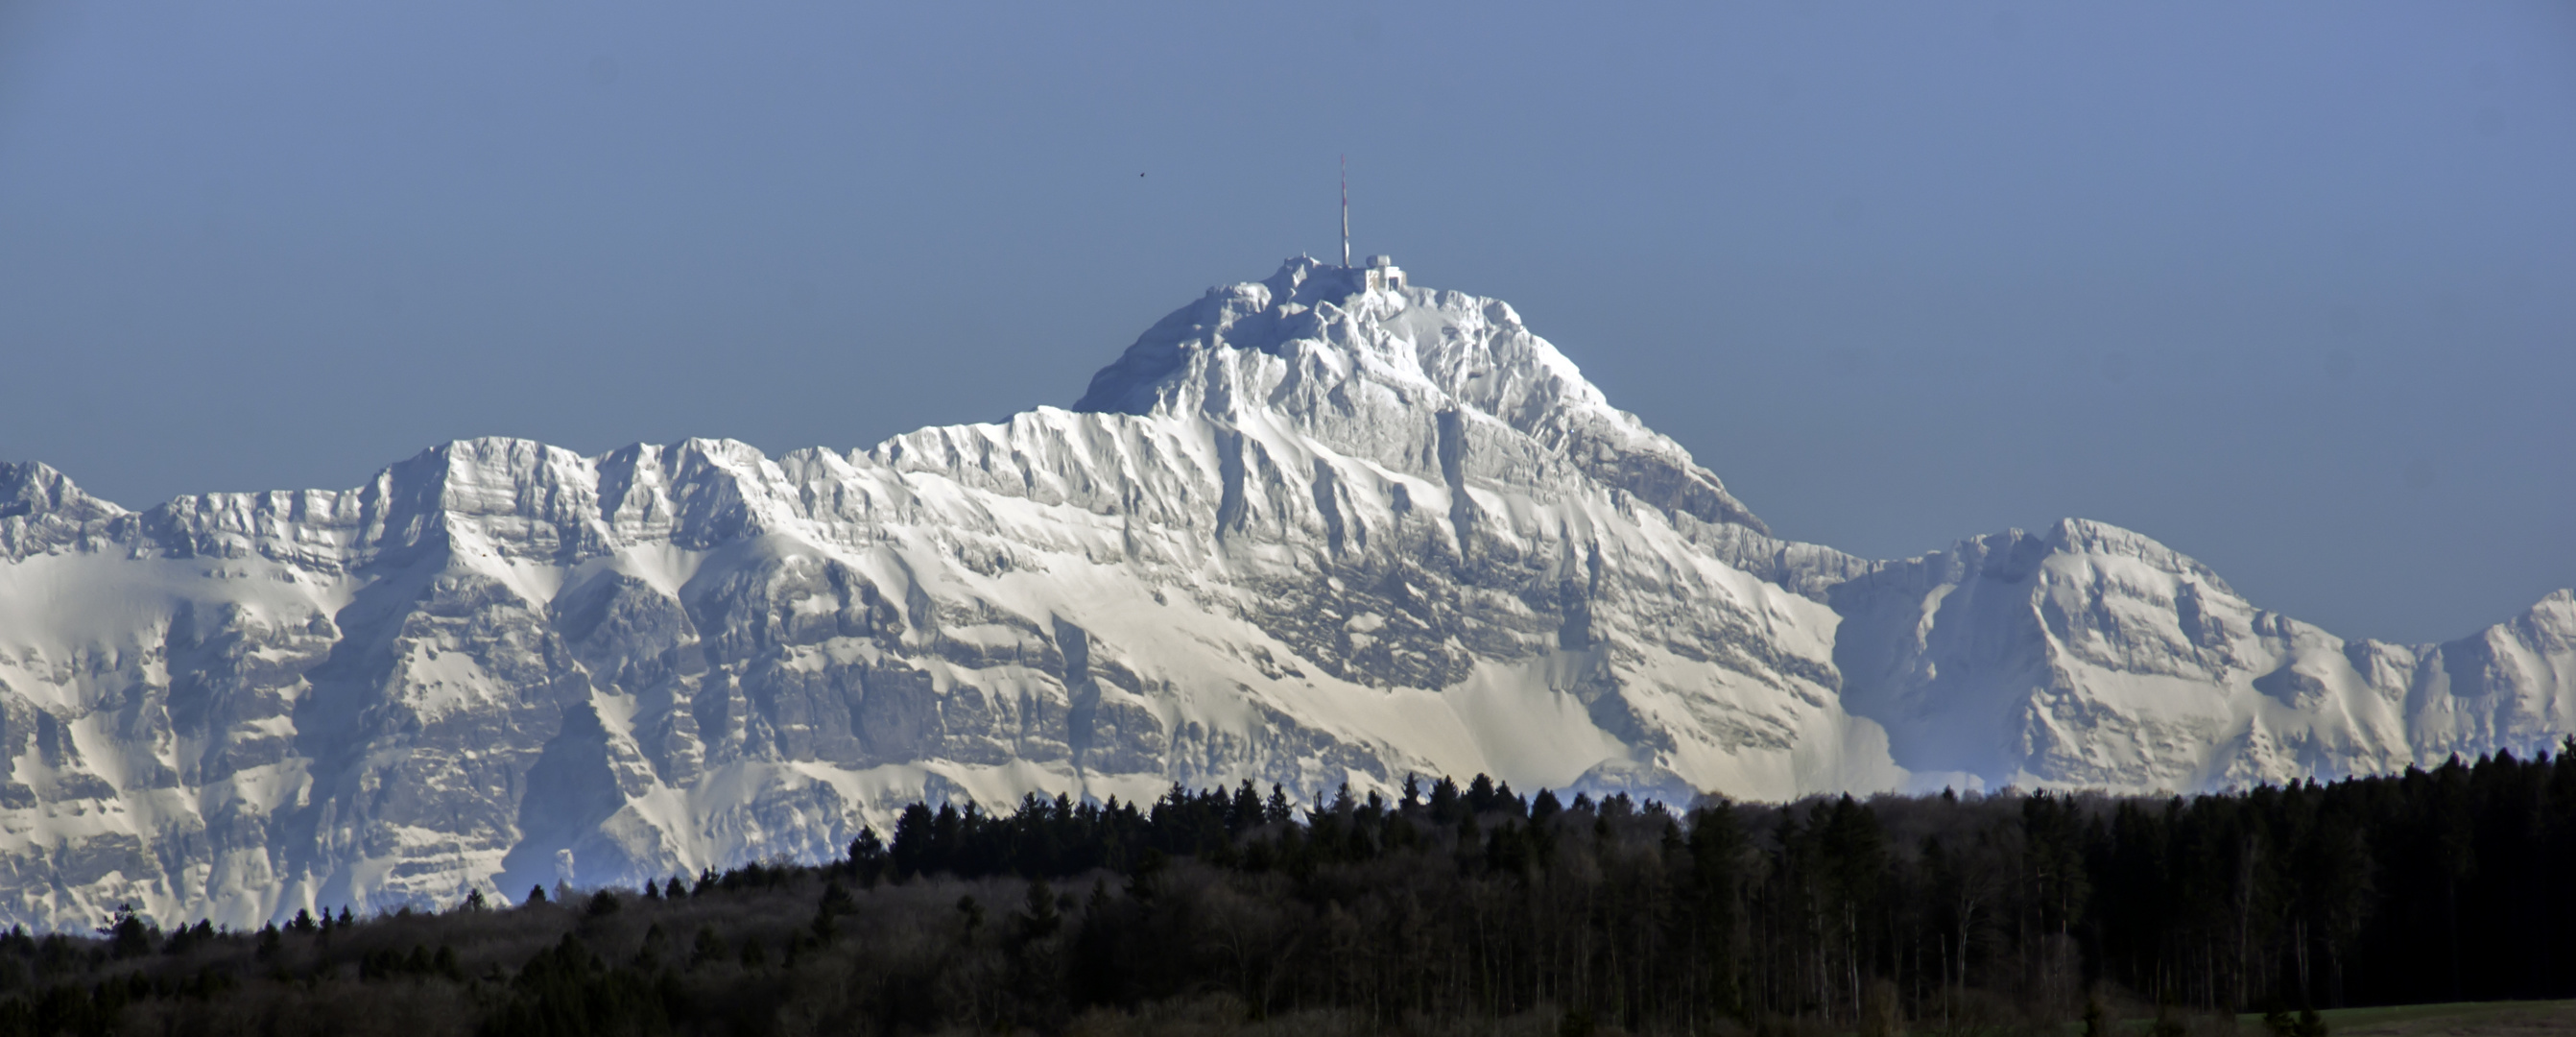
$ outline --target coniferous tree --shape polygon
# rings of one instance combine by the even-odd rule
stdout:
[[[890,863],[887,849],[873,828],[864,826],[849,848],[849,861],[852,872],[864,888],[873,888],[883,878]]]
[[[2163,1005],[2159,1032],[2181,1032],[2185,1012],[2219,1015],[2248,1006],[2440,999],[2453,979],[2478,996],[2553,997],[2576,993],[2562,868],[2576,840],[2576,770],[2562,754],[2499,754],[2426,772],[2157,800],[2087,795],[1824,796],[1789,804],[1702,803],[1684,815],[1629,795],[1521,798],[1490,777],[1423,800],[1335,790],[1276,820],[1285,790],[1175,788],[1151,803],[1023,797],[1013,811],[989,814],[970,804],[916,812],[915,871],[902,886],[865,886],[863,838],[846,859],[811,867],[752,861],[634,898],[601,889],[566,901],[616,909],[488,914],[399,911],[360,921],[346,908],[236,936],[200,922],[128,947],[122,912],[94,940],[0,932],[0,1034],[146,1032],[247,988],[276,1004],[320,1004],[340,984],[373,984],[371,999],[447,998],[487,1032],[723,1034],[797,1028],[873,1034],[963,1028],[1063,1032],[1079,1012],[1146,1013],[1220,990],[1250,1013],[1352,1012],[1332,1029],[1391,1029],[1445,1017],[1503,1029],[1586,1019],[1642,1035],[1727,1030],[1876,1032],[2108,1026],[2099,1002],[2118,992]],[[645,998],[660,1014],[605,1014],[554,999]],[[1054,892],[1069,881],[1091,886],[1080,905]],[[2321,1016],[2282,1013],[2292,1030]]]
[[[157,929],[142,919],[131,904],[120,904],[118,908],[97,931],[108,938],[112,956],[119,959],[142,956],[151,953],[153,943],[158,937]]]

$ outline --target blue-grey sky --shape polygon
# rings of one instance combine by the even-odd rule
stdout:
[[[1393,253],[1420,283],[1507,298],[1621,404],[1685,444],[1783,534],[1885,558],[2073,514],[2133,527],[2209,562],[2258,603],[2354,636],[2440,640],[2507,618],[2576,576],[2576,13],[2569,3],[885,4],[482,2],[0,3],[0,458],[45,460],[128,507],[199,491],[350,485],[435,441],[499,433],[591,451],[702,434],[766,447],[863,446],[903,430],[1067,402],[1140,331],[1211,284],[1264,277],[1283,256],[1336,249],[1335,156],[1349,154],[1358,248]]]

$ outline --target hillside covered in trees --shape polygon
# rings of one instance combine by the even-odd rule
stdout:
[[[964,1032],[1375,1033],[2053,1032],[2078,1019],[2154,1018],[2161,1033],[2222,1011],[2576,995],[2576,742],[2558,755],[2484,758],[2401,775],[2177,799],[2015,794],[1667,805],[1516,792],[1482,778],[1300,808],[1281,790],[1173,791],[1153,804],[1027,799],[1010,811],[911,807],[888,839],[865,833],[842,860],[815,866],[759,864],[632,889],[533,891],[524,903],[361,917],[344,910],[247,933],[119,915],[96,934],[0,937],[0,1034],[472,1034],[490,1037]]]

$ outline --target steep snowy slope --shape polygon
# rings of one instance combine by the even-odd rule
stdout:
[[[1178,784],[1282,783],[1294,794],[1392,788],[1408,773],[1491,773],[1517,784],[1757,797],[1980,780],[2165,788],[2384,769],[2451,753],[2547,745],[2570,727],[2576,608],[2564,594],[2478,639],[2434,647],[2352,644],[2251,608],[2198,565],[2130,533],[2090,524],[1973,540],[1948,553],[1884,564],[1776,539],[1681,448],[1617,409],[1501,301],[1427,289],[1369,290],[1353,272],[1297,259],[1266,281],[1218,289],[1149,329],[1070,411],[1042,407],[1002,423],[923,429],[860,452],[800,451],[773,458],[731,441],[637,446],[590,458],[523,441],[477,439],[428,450],[354,490],[192,496],[137,514],[93,499],[41,464],[0,465],[0,915],[41,924],[83,925],[122,900],[160,917],[252,922],[310,904],[434,902],[555,882],[616,883],[772,855],[821,857],[920,796],[1007,804],[1030,792],[1143,799]]]
[[[1844,618],[1835,651],[1847,709],[1888,726],[1897,762],[1919,773],[1953,773],[1979,783],[2180,790],[2392,771],[2461,754],[2551,748],[2576,727],[2576,600],[2561,590],[2520,619],[2446,645],[2409,647],[2343,639],[2247,602],[2206,567],[2136,533],[2093,522],[2068,519],[2042,535],[2013,532],[1963,541],[1950,551],[1889,565],[1831,588],[1827,598]]]

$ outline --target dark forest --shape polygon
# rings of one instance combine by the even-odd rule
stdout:
[[[2554,756],[2484,758],[2390,776],[2170,799],[2036,793],[1818,798],[1783,806],[1704,801],[1687,810],[1617,797],[1522,795],[1489,781],[1412,783],[1397,801],[1339,793],[1302,809],[1282,789],[1174,790],[1152,804],[1026,799],[1013,810],[912,806],[887,838],[864,832],[842,860],[820,865],[758,863],[626,889],[531,891],[523,902],[359,917],[345,909],[244,933],[117,914],[92,933],[0,936],[0,1036],[137,1034],[786,1035],[813,1033],[2107,1033],[2176,1034],[2233,1028],[2233,1013],[2377,1004],[2576,996],[2576,739]]]

